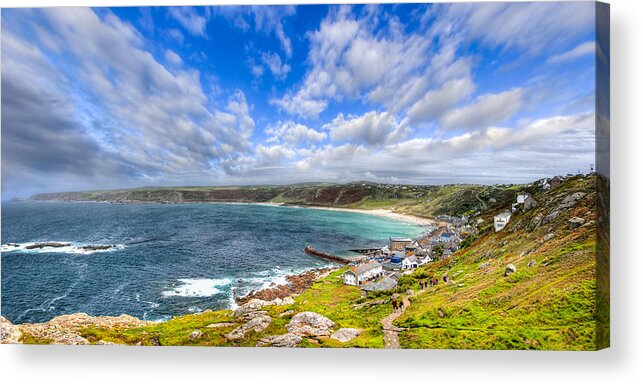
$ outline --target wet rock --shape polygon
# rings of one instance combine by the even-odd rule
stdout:
[[[10,321],[0,315],[0,344],[15,344],[19,343],[19,340],[22,334],[17,326],[13,325]]]
[[[70,243],[50,242],[44,242],[42,243],[38,243],[26,246],[25,249],[31,250],[32,249],[39,249],[51,247],[56,248],[71,246],[71,244]]]
[[[311,336],[315,337],[320,336],[328,336],[331,334],[331,330],[336,324],[331,320],[322,315],[315,312],[300,312],[295,315],[286,326],[286,329],[291,333],[301,336]]]
[[[286,347],[294,347],[298,345],[303,340],[300,336],[290,333],[286,333],[288,334],[270,336],[263,338],[258,341],[257,346],[263,346]]]
[[[507,276],[516,272],[516,267],[512,264],[508,264],[505,268],[504,276]]]
[[[337,340],[341,342],[347,342],[352,340],[356,337],[362,332],[360,329],[350,328],[340,328],[330,336],[333,339]]]
[[[227,338],[230,340],[237,340],[243,338],[247,332],[252,330],[258,333],[263,331],[269,326],[273,319],[270,316],[262,315],[252,319],[246,323],[236,328],[225,336]]]

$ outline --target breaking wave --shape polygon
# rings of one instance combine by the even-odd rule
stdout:
[[[28,242],[24,243],[12,243],[2,244],[0,250],[3,253],[15,252],[28,253],[51,253],[84,254],[83,255],[101,252],[108,252],[125,249],[125,245],[119,244],[111,244],[107,245],[97,244],[83,244],[68,242]]]
[[[227,286],[231,284],[231,280],[226,278],[221,279],[179,279],[180,285],[171,289],[162,292],[163,297],[171,297],[175,296],[182,297],[207,297],[214,296],[222,291],[217,287]]]

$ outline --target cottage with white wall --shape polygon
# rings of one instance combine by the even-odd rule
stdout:
[[[494,227],[496,232],[500,231],[501,230],[507,225],[509,221],[511,216],[511,212],[504,212],[500,214],[495,216],[494,217]]]
[[[416,256],[408,256],[403,259],[402,264],[402,268],[405,269],[417,268],[419,264],[419,262]]]
[[[365,281],[378,275],[383,272],[381,263],[375,261],[371,261],[365,264],[361,264],[348,270],[344,274],[344,283],[348,285],[353,285],[358,286]]]

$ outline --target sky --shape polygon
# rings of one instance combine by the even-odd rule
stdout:
[[[34,193],[157,186],[285,184],[316,181],[341,183],[362,180],[385,183],[433,184],[526,182],[558,174],[586,172],[594,161],[596,47],[594,2],[563,3],[466,3],[440,4],[253,6],[2,9],[1,53],[2,198],[27,197]]]

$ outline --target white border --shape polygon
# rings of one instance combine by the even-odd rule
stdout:
[[[643,126],[641,120],[643,54],[640,48],[643,40],[642,2],[629,0],[613,0],[611,8],[611,30],[612,96],[611,100],[612,184],[611,249],[612,348],[599,352],[447,351],[443,350],[414,351],[356,350],[300,350],[168,347],[146,348],[110,346],[92,347],[39,346],[0,346],[0,379],[5,383],[95,382],[100,383],[155,383],[162,382],[183,383],[264,382],[335,383],[378,383],[382,382],[411,384],[474,383],[549,383],[554,382],[581,383],[626,383],[643,382],[642,334],[640,285],[636,284],[643,271],[643,245],[640,234],[643,211],[639,193],[642,188]],[[186,5],[216,3],[196,0],[93,0],[87,1],[1,0],[0,7],[89,5],[94,6],[137,5]],[[277,0],[245,0],[241,1],[216,1],[217,4],[255,4],[316,3],[309,1]]]

